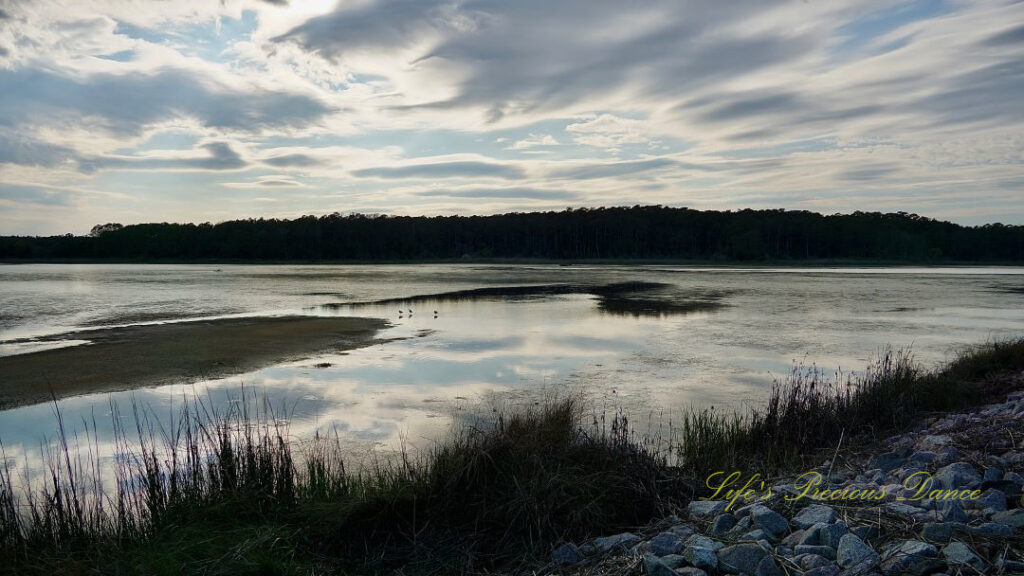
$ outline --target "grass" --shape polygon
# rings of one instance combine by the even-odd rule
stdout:
[[[318,437],[304,443],[289,441],[287,428],[266,403],[253,398],[219,414],[197,399],[168,430],[152,423],[143,407],[134,406],[134,430],[116,429],[119,452],[113,486],[104,486],[98,451],[86,433],[84,439],[61,432],[58,445],[46,453],[49,475],[46,485],[23,493],[5,456],[0,480],[0,572],[23,574],[210,574],[293,575],[398,572],[405,574],[478,573],[505,570],[518,565],[539,565],[557,542],[615,533],[669,513],[688,502],[708,471],[739,469],[778,470],[802,466],[804,460],[834,446],[839,435],[878,437],[911,424],[913,419],[931,412],[963,408],[1002,396],[1012,380],[997,375],[1024,369],[1024,339],[972,348],[940,370],[924,371],[905,353],[887,353],[861,377],[827,377],[817,370],[795,370],[788,379],[775,385],[768,402],[746,413],[690,412],[666,442],[646,440],[632,431],[625,415],[617,414],[606,428],[574,399],[509,411],[459,427],[431,449],[377,462],[354,471],[346,467],[338,437]]]

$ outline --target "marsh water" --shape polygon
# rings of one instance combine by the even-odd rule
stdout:
[[[333,430],[355,446],[370,448],[433,441],[458,417],[499,402],[539,402],[557,395],[582,391],[598,411],[624,409],[636,419],[664,421],[681,410],[708,405],[734,407],[765,398],[774,379],[785,377],[795,365],[813,365],[827,372],[860,370],[885,347],[911,347],[917,360],[930,367],[949,359],[958,347],[1024,333],[1024,268],[702,268],[678,266],[534,265],[358,265],[354,266],[190,265],[92,265],[0,265],[0,355],[28,353],[54,346],[89,345],[74,330],[241,315],[328,315],[380,317],[392,324],[379,335],[385,342],[343,353],[316,356],[221,379],[71,398],[0,412],[0,440],[9,459],[33,461],[41,445],[55,438],[57,410],[72,431],[96,424],[96,449],[101,455],[113,452],[112,406],[144,406],[157,419],[170,414],[194,393],[212,402],[229,405],[248,389],[278,405],[295,438],[308,438],[317,431]],[[648,291],[621,305],[610,305],[602,286],[642,283]],[[568,290],[506,290],[524,286],[575,286]],[[460,292],[446,297],[421,296]]]

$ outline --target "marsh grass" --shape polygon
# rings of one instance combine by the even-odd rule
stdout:
[[[0,478],[0,572],[23,574],[310,574],[372,573],[395,570],[405,573],[479,573],[540,564],[557,542],[614,533],[671,513],[692,498],[708,471],[735,469],[770,471],[799,467],[845,437],[874,437],[911,425],[914,418],[935,411],[964,407],[1001,396],[1020,379],[994,376],[1024,369],[1024,339],[970,348],[941,370],[925,372],[907,353],[889,352],[860,376],[826,375],[815,369],[799,369],[774,386],[768,401],[747,412],[692,411],[671,426],[667,438],[636,434],[625,413],[588,415],[578,397],[507,410],[456,426],[447,438],[416,452],[406,450],[353,469],[345,465],[343,441],[336,435],[317,436],[305,442],[289,437],[286,421],[266,401],[250,393],[221,413],[199,398],[185,404],[174,422],[166,427],[136,404],[126,419],[112,406],[117,447],[112,485],[105,486],[93,420],[82,435],[67,433],[58,411],[59,439],[45,454],[47,481],[27,491],[5,454]]]

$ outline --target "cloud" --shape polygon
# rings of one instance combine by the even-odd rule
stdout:
[[[191,170],[212,171],[235,170],[246,167],[247,163],[227,142],[210,142],[200,146],[207,154],[199,156],[194,155],[170,157],[149,156],[135,157],[114,156],[85,159],[80,162],[90,169],[160,170]]]
[[[551,200],[571,200],[579,198],[579,195],[568,191],[531,188],[465,188],[463,189],[444,189],[419,192],[419,196],[437,196],[463,198],[538,199]]]
[[[452,161],[409,165],[367,168],[353,171],[352,175],[363,178],[399,179],[422,178],[426,179],[437,178],[468,178],[477,177],[511,179],[517,179],[525,177],[523,169],[515,166],[477,161]]]
[[[277,167],[306,167],[321,165],[323,161],[307,154],[298,153],[262,158],[260,162]]]
[[[556,146],[560,144],[554,137],[549,134],[530,134],[529,137],[517,141],[508,149],[519,150],[526,150],[539,147],[545,147]]]
[[[566,179],[583,180],[618,177],[667,169],[682,166],[679,162],[666,158],[654,158],[645,160],[615,162],[593,163],[566,168],[558,168],[551,171],[549,177],[559,179]]]
[[[180,119],[193,119],[203,127],[253,132],[268,128],[303,127],[316,122],[333,111],[332,107],[309,95],[279,90],[245,90],[200,77],[185,70],[162,68],[149,73],[98,73],[76,78],[41,69],[23,69],[0,72],[0,124],[17,125],[30,121],[84,121],[117,134],[138,135],[148,126]]]
[[[68,191],[44,187],[24,185],[5,185],[0,187],[0,201],[5,201],[17,203],[33,204],[45,206],[68,206],[72,204],[72,194]]]

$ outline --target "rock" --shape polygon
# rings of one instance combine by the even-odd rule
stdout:
[[[901,457],[894,452],[888,452],[876,456],[871,462],[871,468],[876,468],[885,473],[898,468],[905,463],[905,459]]]
[[[847,574],[853,575],[866,573],[879,564],[880,556],[868,544],[853,534],[845,534],[840,540],[836,555],[836,560],[840,567],[844,569]]]
[[[757,544],[750,544],[742,543],[721,548],[717,553],[719,566],[723,571],[733,574],[754,574],[761,560],[765,558],[767,554],[766,550]]]
[[[770,536],[761,529],[755,529],[739,537],[739,540],[744,541],[750,541],[771,540]]]
[[[913,540],[907,540],[887,552],[881,564],[882,570],[886,575],[899,574],[904,574],[915,570],[926,564],[930,564],[930,560],[938,556],[938,551],[936,547],[924,542]]]
[[[933,449],[951,445],[952,439],[946,435],[928,435],[921,439],[919,443],[920,446],[925,449]]]
[[[793,524],[800,529],[805,529],[817,524],[830,524],[836,522],[836,513],[834,509],[828,506],[819,504],[811,504],[798,512],[793,518]]]
[[[652,554],[659,557],[676,554],[682,549],[682,541],[679,536],[671,532],[662,532],[650,540],[650,549]]]
[[[799,564],[803,570],[810,570],[819,567],[832,565],[834,562],[825,557],[817,554],[805,554],[800,557]]]
[[[721,543],[700,535],[694,535],[687,540],[684,545],[682,556],[692,565],[703,570],[715,570],[718,566],[718,559],[716,551],[723,546]]]
[[[782,516],[776,512],[762,505],[755,505],[751,510],[751,519],[754,526],[762,530],[770,536],[769,540],[777,540],[789,533],[789,522]]]
[[[939,505],[939,518],[945,522],[968,522],[969,518],[967,514],[959,500],[942,501]]]
[[[694,526],[690,524],[683,523],[674,525],[670,529],[670,531],[680,537],[680,539],[684,541],[697,532]]]
[[[725,512],[728,505],[727,501],[714,501],[696,500],[689,503],[687,510],[690,518],[701,519],[712,517]]]
[[[783,572],[770,556],[767,556],[759,562],[753,576],[785,576]]]
[[[969,488],[975,484],[980,483],[981,477],[972,465],[966,462],[955,462],[944,467],[935,473],[934,478],[935,482],[939,487],[947,489],[958,489]]]
[[[837,548],[841,537],[849,531],[845,523],[835,523],[833,524],[817,524],[813,526],[805,532],[805,540],[800,544],[817,545],[824,545],[833,548]]]
[[[1019,485],[1024,485],[1024,477],[1017,473],[1012,471],[1006,473],[1003,478],[1003,480],[1013,482]]]
[[[1015,509],[999,512],[998,512],[992,516],[991,521],[1019,529],[1024,528],[1024,509],[1017,508]]]
[[[674,570],[684,565],[687,561],[683,556],[676,554],[672,554],[660,558],[661,562]]]
[[[979,498],[971,500],[966,500],[968,507],[972,508],[981,509],[993,513],[1007,510],[1007,502],[1006,495],[998,489],[988,489],[983,492]]]
[[[804,573],[804,576],[838,576],[840,573],[840,568],[836,565],[831,564],[815,568]]]
[[[971,533],[978,536],[993,537],[1011,537],[1013,534],[1013,529],[1009,526],[996,522],[988,522],[971,528]]]
[[[994,467],[988,467],[984,470],[983,477],[983,481],[997,481],[1003,479],[1004,472],[1000,468]]]
[[[925,450],[913,452],[909,459],[912,462],[920,464],[928,464],[934,462],[937,458],[936,452]]]
[[[676,574],[680,576],[708,576],[707,572],[699,568],[690,566],[692,567],[686,567],[680,568],[676,570]]]
[[[747,532],[751,529],[753,525],[751,520],[748,515],[745,517],[739,518],[735,526],[728,531],[728,534],[733,535],[737,535],[742,534]]]
[[[836,551],[830,547],[821,545],[797,545],[794,550],[796,554],[815,554],[826,558],[830,560],[836,560]]]
[[[625,532],[613,536],[598,538],[594,539],[593,544],[599,553],[606,553],[616,549],[625,550],[639,543],[641,539],[633,533]]]
[[[986,566],[984,561],[978,556],[965,544],[961,542],[952,542],[943,549],[942,553],[950,567],[954,569],[965,566],[968,566],[979,573],[983,573]]]
[[[726,533],[736,525],[737,521],[736,517],[730,513],[723,513],[715,517],[711,525],[710,531],[712,535],[720,536]]]
[[[806,531],[802,530],[798,530],[793,532],[787,536],[781,541],[780,545],[787,547],[792,548],[799,544],[803,543],[803,539]]]
[[[926,541],[945,543],[952,539],[958,535],[968,533],[969,529],[966,524],[959,522],[933,523],[926,523],[922,529],[921,535]]]
[[[580,551],[573,543],[564,543],[558,547],[552,552],[551,559],[553,563],[563,566],[570,566],[579,562],[582,558]]]
[[[868,541],[877,537],[879,533],[877,526],[864,525],[862,526],[858,526],[850,529],[850,532],[854,534],[863,540]]]
[[[675,569],[669,566],[658,557],[652,554],[647,554],[643,556],[643,561],[646,574],[650,576],[676,576],[676,572]]]

